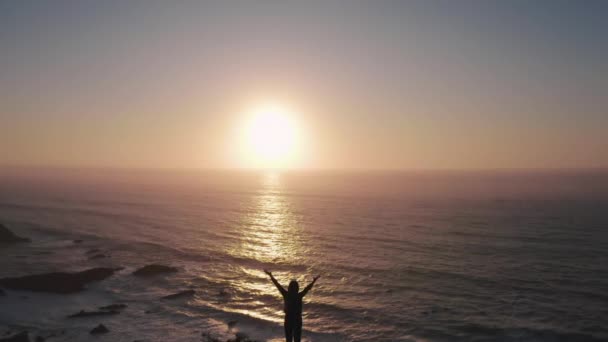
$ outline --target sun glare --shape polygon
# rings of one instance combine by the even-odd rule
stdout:
[[[246,153],[249,160],[250,166],[268,168],[282,168],[289,167],[295,157],[298,134],[293,113],[284,107],[277,105],[267,105],[257,108],[253,112],[246,127],[245,137]]]

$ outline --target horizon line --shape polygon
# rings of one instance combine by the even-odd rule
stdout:
[[[164,171],[168,172],[175,171],[258,171],[273,172],[308,171],[312,172],[325,171],[344,171],[363,172],[378,171],[401,172],[456,172],[493,171],[497,172],[502,171],[608,171],[608,166],[572,167],[464,167],[460,168],[456,167],[439,167],[435,168],[423,167],[318,167],[271,168],[241,167],[156,167],[134,166],[113,166],[91,165],[54,165],[32,164],[6,164],[0,163],[0,169],[35,169],[42,170],[46,169],[51,170],[97,170],[120,171]]]

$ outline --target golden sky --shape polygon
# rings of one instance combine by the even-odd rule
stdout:
[[[273,1],[252,3],[124,2],[105,1],[94,3],[4,3],[0,8],[0,165],[21,165],[180,168],[280,167],[297,168],[562,168],[608,167],[608,115],[607,44],[606,2],[435,2],[347,2],[286,4]],[[251,117],[268,103],[278,104],[289,125],[255,133],[259,140],[251,140]],[[282,162],[266,162],[268,150],[281,150]],[[290,131],[297,132],[296,142],[291,142]],[[263,144],[265,153],[250,147]]]

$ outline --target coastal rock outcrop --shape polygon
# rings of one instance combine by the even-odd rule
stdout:
[[[85,285],[91,282],[100,281],[112,276],[117,269],[109,268],[93,268],[88,270],[73,273],[63,272],[56,272],[24,276],[23,277],[3,278],[0,279],[0,286],[11,289],[18,290],[25,290],[39,292],[46,292],[63,294],[67,294],[81,291],[85,289]]]
[[[118,314],[128,306],[125,304],[110,304],[112,305],[102,306],[97,309],[99,310],[91,311],[82,310],[77,313],[67,316],[67,318],[79,318],[88,317],[101,316],[114,315]]]
[[[174,267],[164,265],[156,264],[151,264],[143,267],[133,272],[133,275],[143,277],[149,276],[153,276],[166,273],[173,273],[178,272],[178,269]]]
[[[109,331],[109,329],[105,326],[103,324],[99,324],[97,327],[93,328],[90,332],[91,335],[94,335],[108,333]]]
[[[99,307],[99,310],[112,310],[117,311],[125,309],[128,306],[125,304],[110,304],[112,305],[103,306]]]
[[[15,234],[2,224],[0,224],[0,244],[5,243],[7,244],[12,243],[17,243],[30,242],[32,241],[28,238],[21,237]]]
[[[234,339],[230,339],[226,341],[229,342],[258,342],[250,339],[248,335],[241,332],[237,332]]]
[[[17,334],[10,337],[4,338],[0,338],[0,342],[30,342],[29,336],[28,332],[24,331],[22,332]]]
[[[196,292],[193,290],[185,290],[173,294],[161,297],[161,299],[165,299],[169,300],[176,299],[193,296]]]
[[[80,312],[67,316],[69,318],[78,318],[89,317],[100,316],[115,315],[120,313],[119,311],[115,310],[109,310],[89,311],[81,310]]]

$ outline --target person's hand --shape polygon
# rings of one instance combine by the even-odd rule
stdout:
[[[266,269],[263,270],[267,275],[272,276],[272,273]]]

